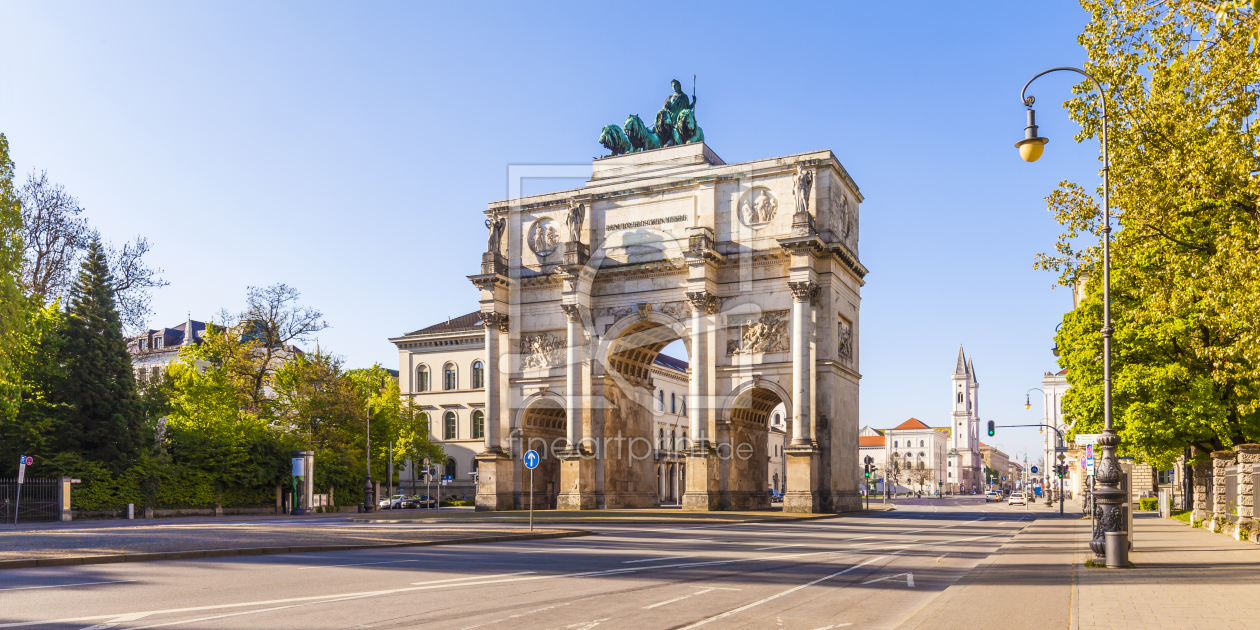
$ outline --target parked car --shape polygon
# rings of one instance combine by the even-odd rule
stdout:
[[[403,498],[404,495],[398,494],[388,498],[378,500],[378,508],[383,509],[388,508],[391,504],[393,502]]]
[[[1017,492],[1010,495],[1008,499],[1008,505],[1027,505],[1024,492]]]
[[[396,504],[395,509],[406,509],[427,508],[436,507],[436,498],[425,495],[417,495],[403,498]]]

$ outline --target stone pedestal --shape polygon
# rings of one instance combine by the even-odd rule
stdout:
[[[589,254],[587,246],[580,242],[567,242],[563,244],[562,261],[562,266],[568,269],[576,269],[585,265],[589,258]]]
[[[560,488],[556,506],[558,510],[589,510],[597,508],[597,496],[595,490],[595,461],[594,455],[584,450],[570,449],[557,452],[557,456],[561,461]]]
[[[822,511],[818,490],[818,473],[820,452],[812,447],[790,446],[784,449],[787,470],[786,489],[783,501],[783,512],[814,513]]]
[[[1211,516],[1213,520],[1211,531],[1217,532],[1222,531],[1225,523],[1225,516],[1227,512],[1226,479],[1226,469],[1235,463],[1236,453],[1232,451],[1217,451],[1212,453],[1212,472],[1213,478],[1210,502]]]
[[[1205,520],[1209,518],[1211,513],[1210,499],[1207,493],[1207,482],[1212,470],[1212,464],[1210,460],[1195,462],[1192,467],[1193,473],[1193,501],[1192,522]]]
[[[476,456],[478,462],[477,487],[475,506],[476,511],[498,511],[514,509],[514,497],[512,485],[514,461],[503,452],[484,452]]]
[[[482,275],[489,275],[494,274],[503,275],[507,275],[507,266],[505,258],[499,252],[485,252],[482,257],[481,272]]]
[[[722,509],[719,479],[718,458],[715,450],[705,444],[696,446],[687,455],[686,490],[682,498],[682,510],[687,511],[717,511]]]
[[[1241,444],[1234,447],[1237,456],[1238,476],[1238,501],[1239,531],[1251,531],[1255,529],[1254,521],[1255,517],[1254,490],[1252,471],[1255,464],[1260,464],[1260,444]]]

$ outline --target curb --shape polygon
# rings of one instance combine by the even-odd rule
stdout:
[[[728,520],[717,522],[688,519],[674,519],[670,518],[648,519],[629,517],[624,519],[612,518],[587,518],[557,519],[553,521],[542,521],[535,519],[535,526],[545,526],[552,524],[574,523],[588,525],[623,524],[646,525],[658,524],[663,525],[682,525],[693,524],[697,527],[757,523],[774,523],[808,521],[863,515],[861,511],[830,514],[816,514],[797,517],[765,518],[753,518],[741,520]],[[360,523],[414,523],[454,525],[457,523],[449,523],[447,519],[418,518],[410,519],[386,519],[350,518],[346,521]],[[526,518],[507,517],[479,522],[483,525],[526,523]]]
[[[587,536],[593,533],[582,530],[571,530],[551,533],[487,536],[428,541],[356,545],[336,545],[219,549],[192,551],[83,556],[20,560],[0,560],[0,570],[39,567],[130,562],[140,562],[222,557],[271,555],[291,553],[305,553],[429,546],[485,543]]]

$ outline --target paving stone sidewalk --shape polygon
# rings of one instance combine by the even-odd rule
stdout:
[[[1134,519],[1134,550],[1129,556],[1135,567],[1130,569],[1076,568],[1077,628],[1196,628],[1229,629],[1256,628],[1260,621],[1260,544],[1235,541],[1227,536],[1189,527],[1179,521],[1159,518],[1155,513],[1138,513]],[[1089,528],[1077,531],[1078,558],[1093,557],[1088,550]]]
[[[211,524],[200,523],[105,527],[82,529],[31,529],[6,532],[0,531],[0,561],[128,554],[184,552],[209,550],[348,545],[379,545],[512,536],[531,533],[523,528],[436,528],[378,527],[359,525],[308,525],[289,523],[262,523],[254,522]],[[556,529],[535,529],[533,534],[551,534],[561,531]]]

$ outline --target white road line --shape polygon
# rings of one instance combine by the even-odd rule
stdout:
[[[372,565],[395,563],[417,562],[423,559],[409,559],[407,560],[384,561],[346,564],[326,565],[321,565],[302,567],[298,567],[298,570],[303,570],[329,568]]]
[[[694,554],[692,555],[673,556],[658,558],[652,558],[633,560],[622,562],[626,564],[660,561],[694,557]]]
[[[902,576],[906,576],[907,582],[907,586],[914,589],[914,582],[912,573],[900,573],[902,574],[891,575],[861,583],[864,585],[897,578]]]
[[[0,591],[8,591],[23,590],[40,589],[66,587],[90,585],[111,584],[134,582],[138,580],[121,580],[117,581],[108,581],[66,584],[36,586],[0,588]]]
[[[782,545],[767,547],[759,548],[753,551],[759,551],[776,549],[792,547],[802,546],[802,544],[789,544],[787,545]]]
[[[530,615],[570,605],[573,602],[566,602],[513,615],[504,618],[493,620],[470,626],[466,626],[459,630],[472,630],[481,627]]]
[[[689,598],[693,596],[707,593],[715,590],[710,588],[688,595],[686,595],[654,604],[645,607],[645,609],[652,609]]]
[[[833,555],[843,552],[828,552],[821,551],[799,554],[789,554],[763,557],[632,567],[599,571],[525,577],[506,577],[513,575],[523,575],[531,572],[462,578],[416,583],[412,586],[401,588],[267,600],[148,611],[126,614],[143,616],[178,613],[301,602],[331,601],[340,598],[359,598],[390,595],[401,593],[448,587],[460,587],[507,583],[530,580],[581,577],[635,572],[664,569],[709,566],[748,562],[757,562],[799,558],[822,555]],[[7,628],[59,624],[106,619],[118,619],[119,613],[23,622],[0,623],[0,628]],[[502,577],[507,579],[492,579]]]
[[[829,575],[779,593],[766,598],[706,619],[684,627],[679,630],[689,630],[752,608],[787,595],[807,587],[849,572],[884,558],[880,556],[838,572]]]
[[[853,625],[853,623],[843,623],[839,624],[835,624],[813,629],[816,630],[830,630],[834,629]]]

